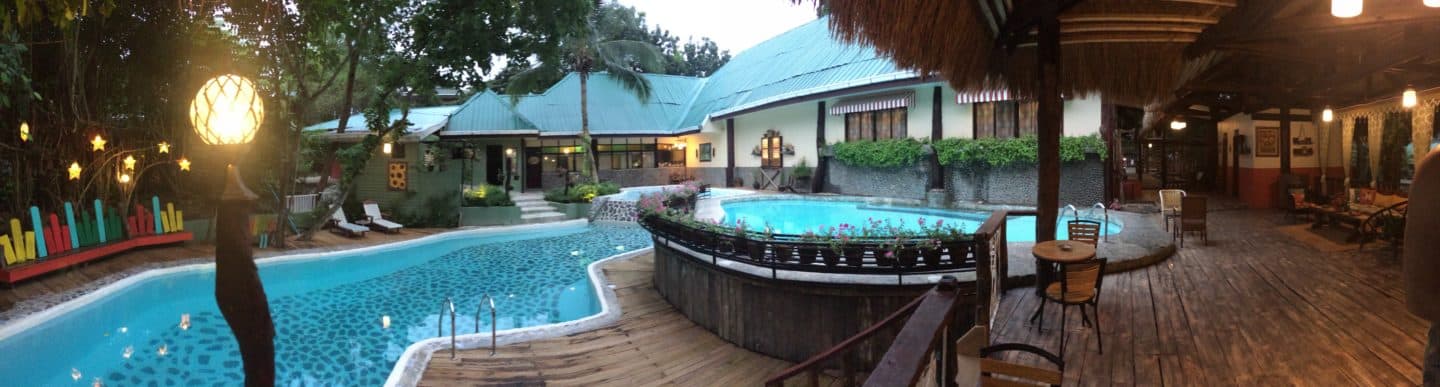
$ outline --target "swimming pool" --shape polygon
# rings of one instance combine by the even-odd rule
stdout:
[[[610,195],[611,199],[616,200],[633,202],[638,201],[641,195],[660,192],[666,189],[674,189],[680,187],[677,185],[671,185],[669,186],[650,186],[623,188],[621,193]],[[709,188],[709,194],[711,198],[724,198],[751,194],[755,192],[741,189],[725,188]]]
[[[733,224],[738,220],[743,220],[751,230],[762,230],[767,223],[778,233],[791,234],[800,234],[806,231],[847,224],[858,226],[867,224],[869,219],[888,220],[909,230],[919,230],[917,220],[924,217],[929,224],[942,219],[945,224],[953,224],[968,232],[973,232],[991,215],[987,211],[960,211],[869,205],[861,201],[846,201],[799,199],[762,199],[758,200],[735,200],[722,203],[726,223]],[[1035,216],[1030,216],[1010,217],[1007,222],[1008,241],[1034,241]],[[1121,231],[1122,226],[1112,221],[1103,230],[1105,234],[1115,234]],[[1063,226],[1057,229],[1057,239],[1067,239],[1069,234]],[[1074,217],[1068,215],[1060,219],[1061,225]],[[1083,219],[1102,221],[1086,217],[1082,214]]]
[[[307,259],[260,261],[260,268],[276,327],[277,385],[383,385],[395,362],[411,343],[435,337],[441,302],[447,295],[456,301],[458,333],[474,332],[476,309],[482,294],[495,295],[499,321],[491,321],[486,311],[480,330],[528,327],[579,319],[597,313],[602,307],[586,272],[587,264],[620,253],[650,246],[649,233],[633,225],[572,223],[564,226],[533,227],[485,234],[459,233],[401,247],[380,247]],[[89,302],[52,316],[35,315],[0,327],[0,372],[7,385],[25,386],[88,384],[97,379],[105,385],[238,385],[243,380],[238,348],[213,300],[214,265],[196,265],[139,280]],[[188,315],[189,327],[180,326],[184,315]]]

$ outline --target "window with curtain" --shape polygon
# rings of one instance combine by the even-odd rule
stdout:
[[[845,113],[846,141],[869,140],[903,138],[907,136],[906,128],[907,124],[907,107],[851,113]]]
[[[1411,129],[1413,125],[1410,112],[1391,112],[1386,115],[1384,120],[1379,158],[1379,166],[1376,183],[1377,189],[1384,192],[1398,192],[1402,190],[1402,180],[1408,180],[1413,174],[1413,161],[1409,160],[1411,151],[1409,146],[1412,141]]]
[[[1354,126],[1352,132],[1352,147],[1350,175],[1350,187],[1370,187],[1371,175],[1369,164],[1368,133],[1368,118],[1364,117],[1358,117],[1354,119]]]
[[[973,104],[975,138],[1013,138],[1036,134],[1038,122],[1037,116],[1038,104],[1034,102],[1006,101],[996,101]]]

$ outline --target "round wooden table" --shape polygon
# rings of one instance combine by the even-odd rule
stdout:
[[[1055,264],[1061,265],[1084,262],[1094,258],[1096,254],[1096,248],[1092,244],[1077,241],[1063,240],[1056,240],[1036,243],[1032,249],[1033,254],[1037,260],[1036,265],[1036,293],[1042,295],[1046,286],[1054,280]],[[1061,244],[1068,244],[1070,248],[1068,251],[1060,248]]]

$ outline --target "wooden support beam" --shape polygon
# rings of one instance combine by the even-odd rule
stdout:
[[[726,152],[727,156],[726,169],[726,181],[723,186],[731,186],[735,180],[735,137],[734,118],[726,118]]]
[[[1291,173],[1291,126],[1292,116],[1289,114],[1290,110],[1288,106],[1281,106],[1279,115],[1281,151],[1280,158],[1280,173],[1283,175]]]
[[[1282,113],[1256,113],[1251,115],[1252,120],[1277,121],[1283,121],[1287,120],[1294,121],[1309,121],[1310,117],[1306,115]],[[1288,111],[1288,108],[1281,108],[1283,112]]]
[[[1037,93],[1038,152],[1037,173],[1038,180],[1036,234],[1036,242],[1055,240],[1060,202],[1058,195],[1060,179],[1059,141],[1063,131],[1063,102],[1059,85],[1061,71],[1060,48],[1060,22],[1057,15],[1064,10],[1061,4],[1047,3],[1049,7],[1037,5],[1034,9],[1040,13],[1036,20],[1038,27],[1037,65],[1040,89]]]
[[[942,88],[939,86],[934,86],[932,94],[932,116],[931,141],[937,141],[943,138],[943,108],[944,104],[942,100]]]

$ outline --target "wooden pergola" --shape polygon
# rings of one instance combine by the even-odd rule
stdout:
[[[1252,113],[1271,108],[1341,106],[1395,93],[1406,85],[1440,85],[1439,45],[1433,43],[1440,20],[1440,9],[1427,8],[1418,0],[1399,0],[1370,5],[1361,16],[1341,20],[1329,14],[1329,1],[1257,0],[999,0],[908,2],[881,0],[816,0],[830,9],[832,26],[844,39],[872,45],[904,67],[940,76],[961,92],[1009,91],[1015,98],[1037,100],[1039,149],[1038,241],[1053,239],[1058,213],[1058,144],[1063,128],[1061,95],[1101,94],[1107,102],[1148,108],[1150,130],[1174,115],[1189,114],[1219,120],[1240,112]]]

